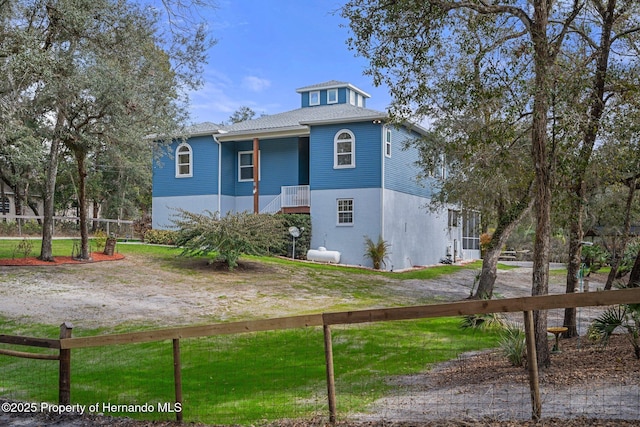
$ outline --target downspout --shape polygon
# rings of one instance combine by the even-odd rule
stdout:
[[[213,140],[218,146],[218,187],[217,214],[218,220],[221,216],[221,190],[222,186],[221,183],[222,173],[221,171],[222,167],[222,157],[221,144],[216,137],[212,135]]]
[[[384,201],[385,199],[385,160],[386,140],[385,142],[386,133],[385,124],[381,128],[381,140],[382,144],[381,149],[381,194],[380,202],[381,234],[381,238],[384,242],[385,238],[385,217],[384,213],[385,205]]]

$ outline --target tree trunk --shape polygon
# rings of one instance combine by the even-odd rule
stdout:
[[[553,62],[552,49],[547,38],[547,33],[549,7],[546,0],[534,0],[534,17],[531,27],[531,33],[534,49],[535,87],[532,124],[532,157],[535,170],[535,193],[536,235],[534,245],[532,281],[532,295],[543,295],[548,294],[549,261],[550,247],[550,216],[552,180],[551,175],[551,165],[547,143],[547,116],[549,109],[549,96],[550,92],[549,75],[549,69]],[[534,324],[538,368],[550,366],[550,354],[547,335],[547,311],[534,311]]]
[[[98,218],[99,212],[99,208],[100,206],[98,201],[97,200],[93,200],[92,204],[93,208],[93,212],[92,217],[94,218]],[[97,230],[98,226],[98,221],[92,221],[92,225],[91,229],[94,234]]]
[[[54,258],[52,252],[52,243],[54,223],[54,196],[56,183],[60,142],[58,138],[54,137],[51,142],[48,166],[47,170],[44,195],[42,238],[40,259],[44,261],[49,261],[53,262]]]
[[[79,178],[78,189],[78,200],[80,224],[81,248],[79,258],[83,260],[90,260],[88,225],[88,209],[86,193],[86,180],[87,176],[86,165],[86,155],[84,150],[77,150],[75,153]]]
[[[640,287],[640,250],[639,252],[634,263],[634,265],[630,274],[629,281],[627,287]]]
[[[483,263],[477,290],[472,299],[491,299],[494,286],[497,275],[497,265],[501,250],[512,232],[522,219],[531,209],[533,205],[533,199],[529,194],[525,198],[515,205],[499,220],[499,224],[493,235],[488,249],[483,258]]]
[[[574,293],[578,287],[578,276],[582,262],[581,258],[582,242],[584,237],[583,226],[583,221],[585,194],[586,190],[584,180],[580,179],[572,185],[574,192],[571,202],[570,209],[573,215],[570,223],[569,240],[569,261],[567,266],[566,287],[566,293]],[[576,308],[566,308],[564,312],[564,317],[563,326],[569,329],[563,335],[568,338],[577,336]]]
[[[618,270],[625,252],[630,237],[631,223],[631,213],[637,182],[637,177],[633,177],[625,181],[625,183],[629,188],[628,194],[625,207],[625,220],[622,240],[619,249],[615,253],[610,272],[605,285],[605,290],[610,290],[617,275]]]

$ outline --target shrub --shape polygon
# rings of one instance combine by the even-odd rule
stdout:
[[[97,230],[94,234],[94,241],[96,246],[96,250],[100,252],[104,250],[106,244],[107,236],[105,231],[101,230]]]
[[[524,330],[519,326],[515,324],[509,325],[502,331],[499,346],[502,352],[513,366],[523,366],[526,359],[526,336]]]
[[[608,343],[609,339],[616,329],[620,328],[626,332],[625,336],[633,348],[635,357],[640,360],[640,304],[623,304],[614,307],[610,307],[591,323],[588,334],[589,337],[598,341],[605,347]]]
[[[196,256],[216,254],[218,258],[226,262],[229,270],[233,270],[237,265],[237,261],[241,254],[263,255],[269,253],[270,248],[282,244],[284,233],[284,224],[282,219],[279,215],[242,213],[229,213],[219,219],[215,213],[208,211],[202,214],[193,213],[179,209],[173,224],[179,229],[176,245],[183,247],[183,255]]]
[[[20,255],[24,258],[27,258],[31,253],[33,249],[33,242],[27,238],[23,238],[16,246],[14,249],[13,257],[14,259],[16,254]]]
[[[508,326],[504,317],[501,313],[489,313],[487,314],[478,314],[463,316],[460,327],[463,329],[476,329],[487,330],[502,329]]]
[[[311,234],[311,220],[310,215],[304,214],[278,214],[277,216],[283,221],[283,239],[273,243],[270,249],[272,254],[291,257],[292,245],[292,237],[288,231],[289,227],[294,226],[301,230],[304,229],[298,238],[296,238],[296,251],[295,258],[304,258],[310,246]]]
[[[144,242],[151,244],[171,245],[175,245],[177,238],[177,231],[171,230],[159,230],[151,229],[146,231],[143,237]]]
[[[142,217],[134,221],[133,226],[133,233],[141,239],[144,240],[147,232],[152,229],[152,220],[150,215],[144,214]]]
[[[389,252],[390,245],[379,236],[377,242],[375,242],[369,237],[365,235],[365,256],[371,260],[373,264],[373,268],[377,270],[386,264],[384,260],[387,256]]]

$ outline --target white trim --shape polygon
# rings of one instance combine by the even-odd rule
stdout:
[[[391,156],[392,149],[391,136],[391,130],[389,127],[385,126],[383,128],[383,149],[385,157],[390,158]]]
[[[349,103],[352,105],[356,106],[356,102],[357,94],[355,91],[351,90],[350,89],[349,96]]]
[[[354,199],[352,198],[337,198],[336,201],[336,226],[353,226],[355,222],[355,218]],[[351,201],[351,210],[341,211],[340,208],[340,201]],[[340,213],[349,213],[350,211],[351,217],[351,222],[340,222]]]
[[[315,106],[320,105],[320,91],[318,90],[314,90],[316,91],[310,91],[309,94],[309,106]],[[312,102],[312,100],[314,95],[317,95],[317,102]]]
[[[183,142],[176,147],[175,154],[175,178],[188,178],[193,176],[193,151],[191,146],[187,143]],[[188,156],[188,162],[184,163],[180,163],[180,155],[185,155],[186,153]],[[190,172],[186,173],[181,173],[180,170],[181,166],[188,166]],[[188,151],[180,153],[181,148],[187,148]]]
[[[353,132],[347,129],[342,129],[337,132],[334,137],[334,169],[355,168],[356,165],[355,160],[355,145],[356,141]],[[350,152],[338,153],[338,142],[351,142],[351,148]],[[351,160],[349,164],[339,164],[338,160],[339,156],[351,155]],[[351,139],[340,140],[339,136],[345,133],[349,135]]]
[[[327,104],[333,104],[338,103],[338,90],[337,88],[327,89]],[[332,99],[332,94],[334,95],[334,99],[332,101],[331,97]]]
[[[253,155],[253,150],[247,151],[238,151],[238,171],[237,169],[238,176],[238,182],[251,182],[254,180],[253,176],[249,179],[241,179],[241,168],[247,168],[250,166],[246,165],[242,166],[241,163],[241,158],[242,154],[249,154]],[[252,163],[250,167],[254,170],[252,176],[255,172],[255,163],[252,157]],[[258,153],[258,162],[260,165],[261,159],[261,150]],[[258,180],[260,181],[261,177],[260,176],[260,167],[258,173]]]

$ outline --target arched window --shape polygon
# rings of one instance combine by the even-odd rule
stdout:
[[[193,170],[193,161],[192,150],[190,145],[186,143],[182,143],[177,147],[176,152],[175,158],[176,164],[176,177],[192,177]]]
[[[334,138],[334,168],[351,168],[355,167],[355,139],[354,134],[350,131],[345,129],[339,131]]]

